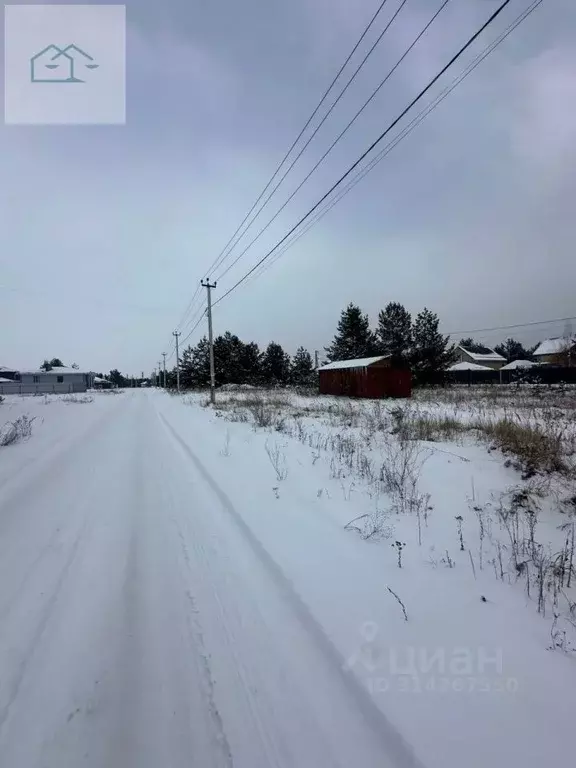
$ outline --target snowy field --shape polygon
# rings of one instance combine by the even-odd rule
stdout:
[[[348,766],[453,768],[519,765],[538,768],[544,763],[572,764],[571,727],[576,696],[576,574],[573,560],[576,505],[574,391],[455,390],[418,394],[410,401],[355,401],[282,392],[219,392],[217,408],[208,407],[206,393],[177,396],[155,391],[97,392],[84,399],[7,397],[0,405],[0,429],[26,415],[31,429],[0,451],[0,763],[24,768],[201,766],[284,767]]]

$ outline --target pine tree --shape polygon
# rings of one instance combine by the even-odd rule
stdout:
[[[362,314],[360,307],[350,303],[342,313],[338,323],[337,332],[331,345],[325,349],[329,361],[362,358],[370,356],[376,353],[376,342],[375,337],[370,328],[368,316]]]
[[[243,345],[239,338],[228,331],[223,335],[217,337],[214,342],[214,360],[216,385],[219,386],[230,383],[238,384],[243,383],[243,373],[241,363],[241,358]]]
[[[243,344],[240,357],[240,363],[242,371],[242,383],[249,384],[254,386],[260,383],[260,378],[261,354],[258,345],[254,342],[251,342]]]
[[[412,345],[411,363],[416,376],[429,373],[444,371],[454,359],[454,345],[450,345],[448,336],[443,336],[439,331],[439,317],[426,308],[416,316],[412,329]]]
[[[203,337],[192,351],[190,363],[191,371],[192,387],[199,388],[204,388],[210,385],[210,380],[209,344],[207,338]]]
[[[522,344],[512,338],[508,338],[505,342],[496,346],[494,351],[506,358],[507,362],[511,362],[517,360],[531,360],[531,352],[524,348]]]
[[[311,386],[314,380],[314,368],[312,358],[310,354],[302,345],[298,349],[292,360],[290,371],[290,382],[297,386]]]
[[[189,389],[193,387],[192,358],[193,350],[191,346],[189,346],[180,353],[180,377],[181,387],[184,389]]]
[[[108,378],[111,382],[118,387],[122,387],[126,385],[126,380],[124,376],[120,372],[117,368],[110,371]]]
[[[391,355],[393,365],[397,366],[406,365],[408,356],[412,343],[412,332],[411,315],[401,303],[391,302],[379,314],[376,334],[380,353],[384,355]]]
[[[268,346],[262,358],[261,371],[263,383],[269,386],[279,386],[287,383],[289,378],[290,366],[290,358],[279,344],[271,342]]]
[[[64,367],[62,362],[60,358],[52,358],[51,360],[45,359],[40,367],[41,370],[49,371],[56,367]]]

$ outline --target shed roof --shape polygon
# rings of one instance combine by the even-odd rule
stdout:
[[[465,371],[469,370],[484,371],[489,371],[494,370],[487,366],[483,366],[475,363],[469,362],[459,362],[448,367],[447,371]]]
[[[576,344],[576,337],[571,339],[564,337],[557,337],[555,338],[548,339],[541,342],[533,354],[536,356],[543,355],[558,354],[567,351],[571,346]]]
[[[538,364],[532,361],[524,360],[515,360],[502,367],[501,371],[502,370],[512,370],[524,368],[528,368],[533,367]]]
[[[336,361],[326,364],[319,369],[320,371],[345,369],[354,368],[364,368],[391,357],[388,355],[381,356],[378,356],[365,358]]]

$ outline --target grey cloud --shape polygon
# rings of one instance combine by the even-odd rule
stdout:
[[[72,128],[3,129],[0,139],[5,164],[0,182],[0,223],[3,243],[1,283],[19,290],[0,292],[0,323],[5,330],[2,364],[31,365],[52,354],[99,369],[149,370],[164,350],[198,280],[236,228],[377,5],[371,0],[299,0],[291,4],[253,0],[242,3],[141,2],[129,3],[128,125],[124,128]],[[250,281],[215,310],[216,331],[229,329],[264,344],[273,337],[292,350],[301,343],[313,349],[329,342],[341,307],[352,299],[373,316],[389,300],[401,300],[414,312],[425,304],[439,312],[446,330],[483,327],[572,314],[576,266],[572,255],[575,135],[573,38],[576,27],[576,9],[570,0],[542,4],[541,8],[410,136],[305,237],[257,280]],[[452,1],[423,46],[415,50],[319,172],[217,289],[223,292],[267,251],[413,96],[430,75],[497,4],[491,0]],[[378,82],[432,12],[429,0],[409,0],[390,34],[297,167],[297,173],[268,211],[270,216]],[[514,1],[499,31],[528,3]]]

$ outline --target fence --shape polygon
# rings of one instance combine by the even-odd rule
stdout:
[[[510,370],[473,370],[438,372],[419,374],[415,377],[418,386],[449,386],[453,384],[472,386],[482,384],[528,384],[554,385],[559,384],[576,384],[576,367],[562,367],[544,367],[525,368]]]
[[[12,394],[27,395],[56,394],[62,394],[86,392],[87,387],[85,383],[77,382],[76,383],[46,384],[39,383],[25,384],[15,381],[13,382],[4,382],[0,383],[0,395],[8,395]]]

